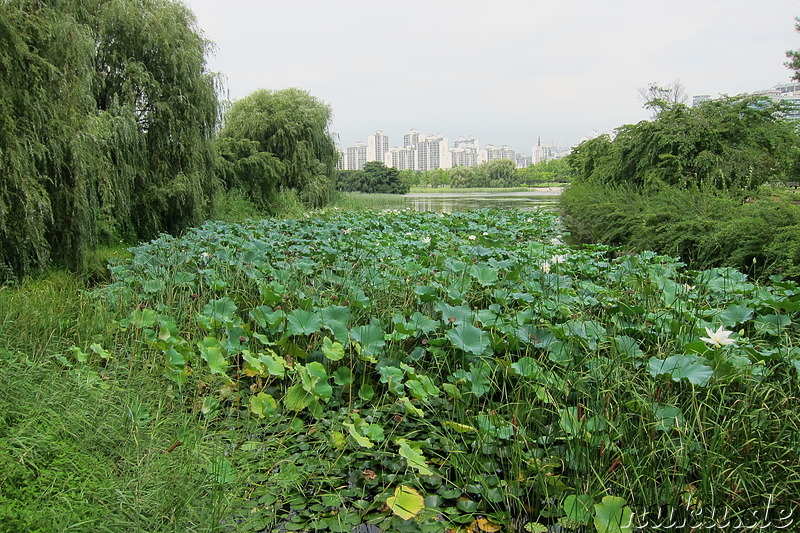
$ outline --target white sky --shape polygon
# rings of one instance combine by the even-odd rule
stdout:
[[[258,89],[303,88],[334,109],[333,130],[344,148],[381,128],[393,146],[413,127],[423,133],[442,133],[452,141],[461,136],[474,135],[481,144],[503,145],[528,154],[540,134],[542,141],[568,147],[595,131],[603,132],[648,118],[637,91],[652,82],[667,84],[679,79],[688,94],[732,95],[767,88],[790,81],[791,73],[784,65],[786,50],[800,48],[800,33],[795,32],[795,17],[800,15],[800,0],[410,0],[388,2],[384,0],[184,0],[198,18],[199,28],[218,48],[209,61],[209,69],[223,73],[231,99],[239,99]]]

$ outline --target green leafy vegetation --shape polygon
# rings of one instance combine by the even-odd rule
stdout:
[[[222,175],[228,189],[239,189],[253,197],[256,205],[270,205],[276,191],[294,190],[305,206],[322,207],[330,201],[334,171],[339,157],[328,128],[333,115],[330,107],[303,90],[292,88],[277,91],[259,90],[233,103],[224,118],[224,126],[219,136]]]
[[[4,310],[2,333],[7,367],[37,369],[27,386],[4,382],[6,406],[19,394],[72,395],[70,417],[110,416],[106,444],[82,446],[76,474],[98,462],[103,466],[82,477],[85,487],[49,491],[79,490],[96,515],[122,500],[131,484],[141,472],[114,466],[120,462],[147,469],[149,484],[125,519],[149,531],[176,531],[190,523],[202,531],[351,531],[375,526],[390,531],[544,531],[557,525],[566,530],[623,531],[659,520],[658,515],[752,520],[751,509],[791,508],[799,488],[793,458],[800,444],[798,404],[800,288],[776,277],[767,285],[756,285],[734,269],[686,270],[678,260],[652,253],[626,255],[606,246],[576,248],[564,244],[556,216],[542,212],[480,211],[449,215],[400,211],[352,213],[330,210],[311,218],[235,223],[209,222],[178,238],[166,235],[131,249],[132,256],[112,268],[113,282],[80,295],[83,309],[52,303],[75,295],[32,286],[0,291],[0,310],[16,309],[28,294],[32,305],[54,310],[29,326],[22,315]],[[16,524],[42,523],[75,494],[63,492],[35,505],[28,498],[44,485],[51,455],[36,444],[20,449],[16,442],[51,442],[61,448],[96,434],[21,422],[47,410],[40,400],[26,400],[23,414],[5,416],[0,438],[7,441],[3,493]],[[46,344],[36,340],[54,321],[69,325]],[[137,455],[136,441],[157,441],[158,454]],[[59,518],[75,528],[82,507]],[[15,468],[23,454],[28,475]],[[123,445],[116,437],[138,432]],[[15,371],[3,379],[27,379]]]
[[[796,124],[782,116],[786,106],[761,99],[736,97],[706,102],[693,108],[658,100],[653,104],[657,114],[653,120],[618,128],[616,137],[602,136],[580,144],[567,159],[578,174],[560,200],[564,219],[574,237],[583,242],[601,242],[639,251],[650,250],[679,257],[696,269],[731,266],[763,279],[777,273],[797,279],[800,274],[800,253],[796,237],[800,228],[800,206],[797,195],[781,185],[795,180],[797,155],[800,145]]]
[[[558,199],[566,222],[574,239],[584,242],[602,242],[635,250],[653,250],[679,257],[696,268],[733,266],[757,278],[765,279],[774,274],[800,279],[800,199],[796,192],[765,187],[759,190],[741,194],[733,194],[715,190],[682,189],[667,187],[641,189],[624,185],[613,186],[587,182],[575,182]]]
[[[83,0],[75,2],[35,2],[15,0],[0,3],[0,147],[0,169],[0,271],[5,279],[19,277],[49,264],[53,259],[76,270],[84,269],[88,252],[98,244],[154,237],[159,231],[178,232],[201,221],[207,205],[216,190],[216,180],[208,179],[214,166],[212,142],[218,107],[213,77],[205,70],[204,54],[208,44],[196,31],[193,14],[182,4],[163,0],[129,1]]]
[[[411,188],[433,188],[448,187],[452,190],[467,190],[484,189],[489,190],[521,187],[523,191],[529,187],[553,184],[566,183],[570,181],[574,173],[573,169],[562,159],[545,161],[523,168],[516,168],[513,161],[506,159],[490,161],[474,167],[465,167],[461,166],[450,169],[438,169],[430,171],[414,171],[404,170],[399,172],[401,177]]]
[[[782,117],[788,104],[777,103],[767,98],[751,97],[728,97],[718,100],[711,100],[694,107],[676,104],[661,108],[654,119],[618,128],[613,141],[607,134],[588,141],[576,147],[567,159],[581,180],[609,184],[639,186],[670,186],[682,188],[714,188],[720,190],[754,189],[765,183],[792,181],[789,177],[796,173],[795,162],[798,151],[798,135],[795,123]]]
[[[385,194],[407,194],[410,189],[409,183],[403,181],[398,170],[392,167],[387,167],[382,162],[372,161],[365,163],[363,170],[338,171],[335,188],[340,191]]]

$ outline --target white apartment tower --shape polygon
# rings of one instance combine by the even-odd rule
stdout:
[[[440,168],[444,169],[448,169],[452,167],[452,155],[449,150],[448,139],[441,134],[436,135],[422,136],[418,138],[416,148],[416,165],[415,170],[426,171]]]
[[[416,129],[412,129],[408,134],[404,135],[403,140],[403,147],[412,146],[410,147],[416,148],[417,144],[425,138],[425,136],[419,133]]]
[[[510,149],[506,144],[499,147],[489,144],[482,151],[481,149],[478,155],[478,162],[481,163],[502,159],[509,159],[516,162],[516,152]]]
[[[399,170],[415,170],[415,150],[412,146],[407,146],[402,148],[396,147],[392,147],[385,153],[384,164],[389,167],[393,167]]]
[[[461,136],[454,142],[454,146],[451,150],[452,166],[466,166],[468,167],[477,166],[478,162],[479,143],[473,136],[465,137]]]
[[[366,153],[366,161],[377,161],[384,162],[385,155],[389,150],[389,141],[388,136],[384,135],[381,130],[377,130],[376,132],[368,137]]]
[[[364,142],[358,141],[354,147],[348,147],[346,151],[346,163],[345,170],[362,170],[367,159],[367,146]]]
[[[527,154],[517,153],[516,156],[516,160],[515,160],[517,168],[526,168],[532,164],[532,156]]]
[[[477,152],[479,149],[479,145],[478,140],[471,136],[467,137],[460,136],[454,143],[454,148],[463,148],[475,150]]]
[[[478,151],[474,149],[466,147],[456,147],[450,150],[453,167],[460,166],[470,167],[477,166],[478,162]]]

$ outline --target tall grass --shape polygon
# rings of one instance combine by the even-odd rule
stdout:
[[[406,206],[404,196],[395,194],[383,194],[334,191],[330,207],[351,211],[356,211],[374,209],[379,209],[402,208]]]

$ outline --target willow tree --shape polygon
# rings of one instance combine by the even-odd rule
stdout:
[[[52,256],[79,270],[88,250],[99,241],[115,238],[148,238],[161,231],[178,231],[201,219],[204,207],[214,193],[212,139],[217,117],[217,101],[213,78],[205,69],[206,42],[198,33],[192,13],[180,3],[164,0],[5,0],[0,3],[0,273],[20,275],[49,263]]]
[[[765,98],[744,96],[724,98],[706,102],[691,108],[679,103],[661,108],[653,120],[620,127],[613,141],[606,136],[581,143],[566,160],[576,170],[578,179],[610,184],[625,184],[635,186],[669,186],[682,188],[711,187],[722,190],[749,190],[771,181],[787,181],[793,174],[800,142],[796,123],[785,118],[788,106]]]
[[[279,190],[294,190],[307,205],[314,207],[323,205],[329,201],[333,185],[333,174],[339,157],[329,128],[332,116],[331,108],[305,91],[294,88],[276,91],[259,90],[234,103],[226,114],[219,140],[256,141],[260,153],[271,154],[280,164],[266,164],[263,179],[274,181]]]
[[[37,6],[34,2],[0,1],[0,283],[5,278],[26,273],[31,267],[47,264],[54,252],[73,263],[81,256],[89,226],[83,183],[75,169],[73,143],[92,109],[91,92],[93,40],[86,28],[58,9]],[[56,203],[51,194],[63,187]],[[51,244],[57,239],[63,246],[54,248]]]
[[[93,0],[100,4],[97,18],[91,18],[96,42],[96,72],[93,96],[101,113],[135,123],[135,130],[114,137],[118,147],[129,153],[134,171],[124,178],[123,187],[132,187],[130,218],[138,237],[149,237],[161,231],[177,232],[202,219],[205,207],[217,190],[213,177],[213,141],[219,110],[214,76],[206,70],[205,58],[211,44],[197,31],[195,16],[182,3],[165,0]]]

